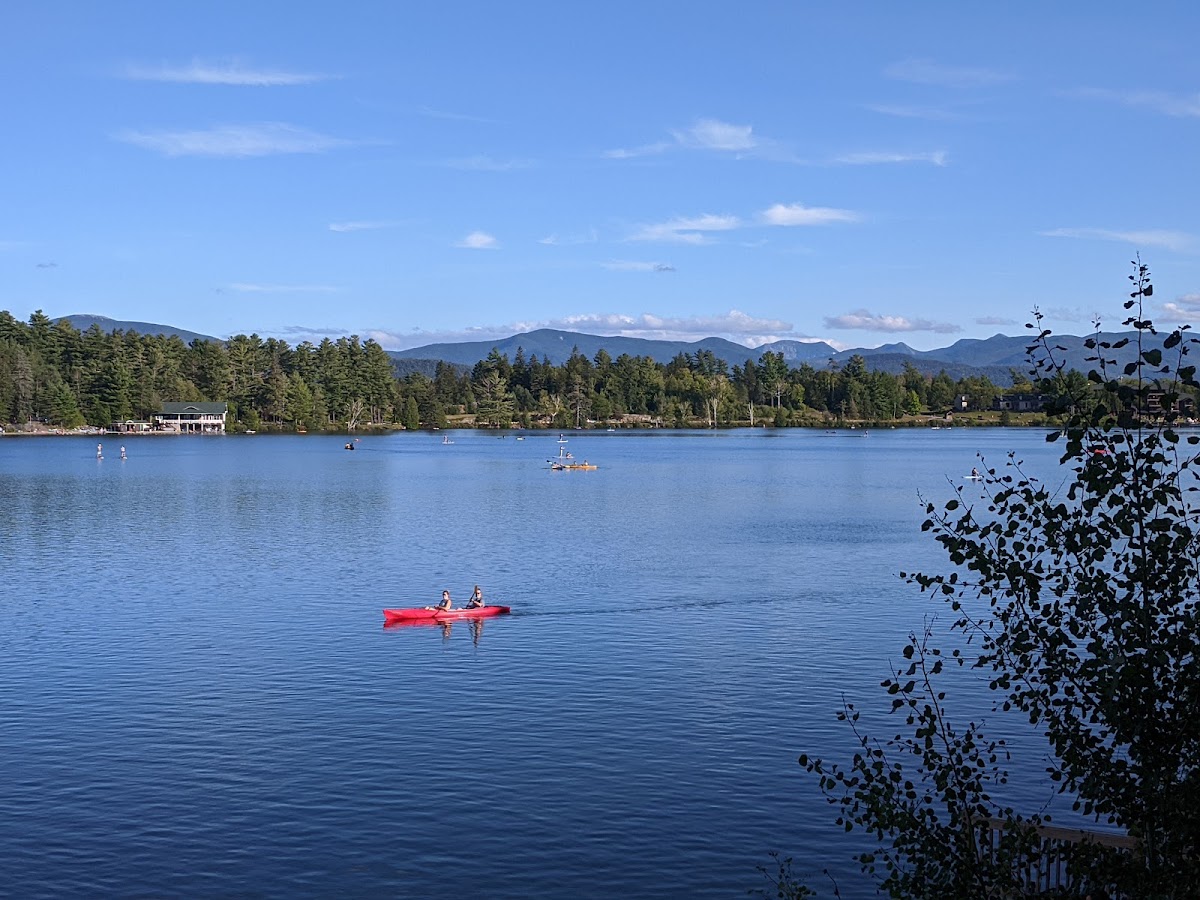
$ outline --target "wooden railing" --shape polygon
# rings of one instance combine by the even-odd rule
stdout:
[[[1132,852],[1137,846],[1136,839],[1122,834],[1074,829],[1044,825],[1033,827],[1038,843],[1019,874],[1024,885],[1036,892],[1047,891],[1075,886],[1064,852],[1068,847],[1085,843]],[[1007,824],[1004,820],[988,820],[981,841],[980,852],[986,854],[996,854]]]

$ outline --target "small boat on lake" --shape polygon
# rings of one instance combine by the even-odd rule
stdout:
[[[426,620],[439,622],[463,619],[474,619],[491,617],[510,613],[510,607],[499,605],[487,605],[478,607],[465,607],[446,610],[424,608],[426,607],[410,608],[384,609],[385,624]]]
[[[575,461],[573,455],[566,450],[567,440],[560,435],[558,440],[559,448],[559,453],[556,458],[549,460],[551,471],[578,470],[596,470],[598,466],[588,463],[586,459],[581,463]]]

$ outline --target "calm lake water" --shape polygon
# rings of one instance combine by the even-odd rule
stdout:
[[[854,739],[834,718],[844,696],[873,710],[887,707],[878,685],[910,632],[943,608],[898,579],[900,569],[947,570],[936,544],[921,532],[921,495],[942,502],[983,454],[998,466],[1013,449],[1034,469],[1053,474],[1058,453],[1040,430],[569,433],[569,449],[598,471],[549,472],[557,435],[461,432],[363,437],[353,453],[336,437],[137,437],[104,439],[105,459],[95,460],[95,439],[0,437],[0,894],[23,896],[737,897],[762,887],[771,849],[795,857],[799,872],[831,867],[846,898],[863,890],[848,839],[795,759],[802,751],[849,759]],[[446,587],[461,603],[475,583],[514,614],[475,625],[384,628],[381,607],[432,604]],[[983,695],[969,685],[965,707],[980,713]],[[1045,791],[1031,789],[1022,802],[1044,804]]]

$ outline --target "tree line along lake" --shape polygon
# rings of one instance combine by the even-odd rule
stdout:
[[[922,502],[950,497],[977,464],[1002,465],[1009,450],[1054,484],[1057,452],[1040,429],[772,430],[570,432],[568,448],[596,470],[550,472],[557,433],[457,431],[451,445],[426,432],[363,436],[351,453],[332,435],[127,439],[128,458],[95,459],[95,438],[0,439],[0,541],[5,557],[0,639],[0,785],[0,879],[15,896],[109,895],[730,897],[760,887],[772,849],[794,857],[801,872],[831,867],[846,898],[868,891],[850,856],[856,849],[795,759],[802,752],[847,759],[855,742],[834,717],[845,697],[885,717],[878,684],[909,633],[941,609],[897,577],[900,570],[944,571],[948,565],[921,528]],[[445,588],[461,603],[476,583],[511,616],[444,627],[383,628],[382,608],[433,603]],[[1050,796],[1037,777],[1041,757],[1016,731],[1014,797],[1039,810]],[[986,687],[963,678],[958,701],[965,714],[986,715]]]
[[[150,421],[169,402],[228,403],[227,431],[310,431],[442,428],[452,425],[564,429],[588,424],[681,427],[756,425],[827,427],[835,423],[928,424],[930,418],[967,412],[992,424],[1044,423],[1042,403],[1087,392],[1088,382],[1077,370],[1034,379],[1025,367],[952,365],[953,374],[920,358],[903,359],[895,370],[873,369],[864,356],[789,363],[781,352],[745,350],[744,358],[726,360],[705,349],[679,353],[668,362],[624,353],[614,358],[602,348],[590,358],[576,351],[558,365],[518,348],[512,358],[495,350],[472,366],[392,357],[377,342],[352,336],[293,346],[279,339],[239,334],[225,341],[195,339],[185,344],[180,336],[104,330],[96,323],[81,333],[66,319],[55,321],[38,311],[25,323],[0,310],[0,423],[64,430]]]

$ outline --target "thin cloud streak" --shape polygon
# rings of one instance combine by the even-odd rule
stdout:
[[[495,160],[485,156],[479,155],[474,157],[447,160],[442,163],[444,167],[466,171],[503,172],[533,168],[536,164],[531,160],[518,159],[512,160]]]
[[[954,121],[960,117],[944,109],[929,107],[907,106],[880,104],[872,104],[865,107],[869,110],[884,115],[900,118],[907,118],[934,121]]]
[[[645,225],[627,239],[631,241],[668,242],[694,244],[701,244],[707,241],[705,232],[726,231],[738,228],[742,224],[737,216],[705,214],[697,217],[681,217],[657,224]]]
[[[629,159],[660,154],[673,149],[686,149],[741,154],[746,154],[772,146],[774,142],[765,142],[754,136],[752,126],[734,124],[711,118],[701,118],[685,129],[671,129],[672,142],[655,142],[632,148],[622,148],[604,151],[604,157],[615,159]]]
[[[328,285],[294,285],[263,283],[252,283],[237,282],[227,285],[227,289],[241,293],[268,293],[272,294],[291,293],[338,293],[342,288]]]
[[[349,330],[337,326],[323,327],[317,327],[293,325],[288,325],[270,329],[264,329],[256,333],[260,333],[287,339],[294,339],[298,344],[307,341],[318,343],[326,337],[333,339],[340,337],[347,337],[354,333]]]
[[[938,167],[946,167],[948,155],[945,151],[914,153],[884,152],[864,152],[847,154],[834,158],[836,163],[844,165],[866,165],[928,163]]]
[[[626,241],[664,242],[700,245],[711,243],[710,233],[730,231],[758,225],[776,227],[817,226],[861,221],[860,215],[850,210],[825,207],[807,207],[800,203],[790,204],[778,203],[759,213],[751,220],[744,220],[736,215],[722,215],[706,214],[695,217],[680,217],[661,223],[641,225]]]
[[[117,140],[157,152],[168,157],[183,157],[188,156],[246,158],[299,153],[319,154],[331,149],[347,146],[352,142],[324,135],[284,123],[269,122],[252,125],[222,125],[206,130],[180,131],[148,131],[126,130],[113,136]]]
[[[596,229],[592,228],[588,232],[579,234],[565,236],[561,237],[556,234],[549,235],[538,240],[538,243],[548,246],[570,246],[597,243],[599,238]]]
[[[620,148],[604,151],[601,156],[611,159],[631,159],[660,154],[672,148],[672,144],[665,142],[658,142],[633,148]]]
[[[341,233],[347,233],[370,230],[386,229],[396,227],[396,223],[385,221],[349,221],[345,222],[336,222],[328,224],[328,230]]]
[[[675,267],[667,263],[624,260],[611,260],[600,264],[602,268],[612,271],[654,272],[663,273],[676,271]]]
[[[1185,253],[1195,251],[1200,244],[1196,236],[1182,232],[1167,230],[1133,230],[1127,231],[1096,228],[1060,228],[1039,232],[1040,236],[1113,241],[1132,244],[1137,247],[1157,247],[1171,251]]]
[[[1013,75],[997,70],[979,67],[966,67],[945,65],[926,58],[910,58],[893,64],[884,69],[884,73],[887,78],[921,84],[962,89],[992,86],[1013,80]]]
[[[957,333],[962,330],[960,326],[950,323],[937,322],[921,318],[911,319],[900,316],[877,315],[865,309],[859,309],[843,315],[832,317],[825,317],[824,322],[826,327],[833,329],[858,330],[892,333],[915,332],[929,332],[945,334]]]
[[[785,227],[822,225],[836,223],[847,223],[859,221],[859,215],[849,210],[820,207],[806,207],[802,204],[776,204],[760,214],[761,221],[768,225]]]
[[[944,151],[916,153],[875,153],[847,154],[828,160],[817,160],[800,157],[783,142],[755,134],[752,126],[731,123],[711,118],[701,118],[686,128],[669,130],[673,141],[661,141],[630,148],[609,149],[603,152],[603,157],[611,159],[633,159],[661,154],[671,151],[696,151],[730,154],[739,159],[747,158],[799,166],[860,165],[905,162],[930,162],[936,165],[944,165],[946,156]]]
[[[250,68],[238,61],[208,62],[193,60],[190,64],[182,66],[161,65],[152,67],[137,65],[127,66],[123,73],[125,78],[136,80],[194,84],[266,87],[303,85],[330,79],[329,75]]]
[[[433,109],[426,106],[421,106],[416,110],[419,115],[430,118],[453,121],[469,122],[480,124],[496,124],[496,120],[484,117],[447,111]]]
[[[1088,99],[1093,99],[1112,102],[1131,107],[1148,109],[1171,117],[1184,118],[1200,117],[1200,93],[1190,94],[1173,94],[1157,91],[1125,91],[1102,89],[1082,89],[1068,94]]]

